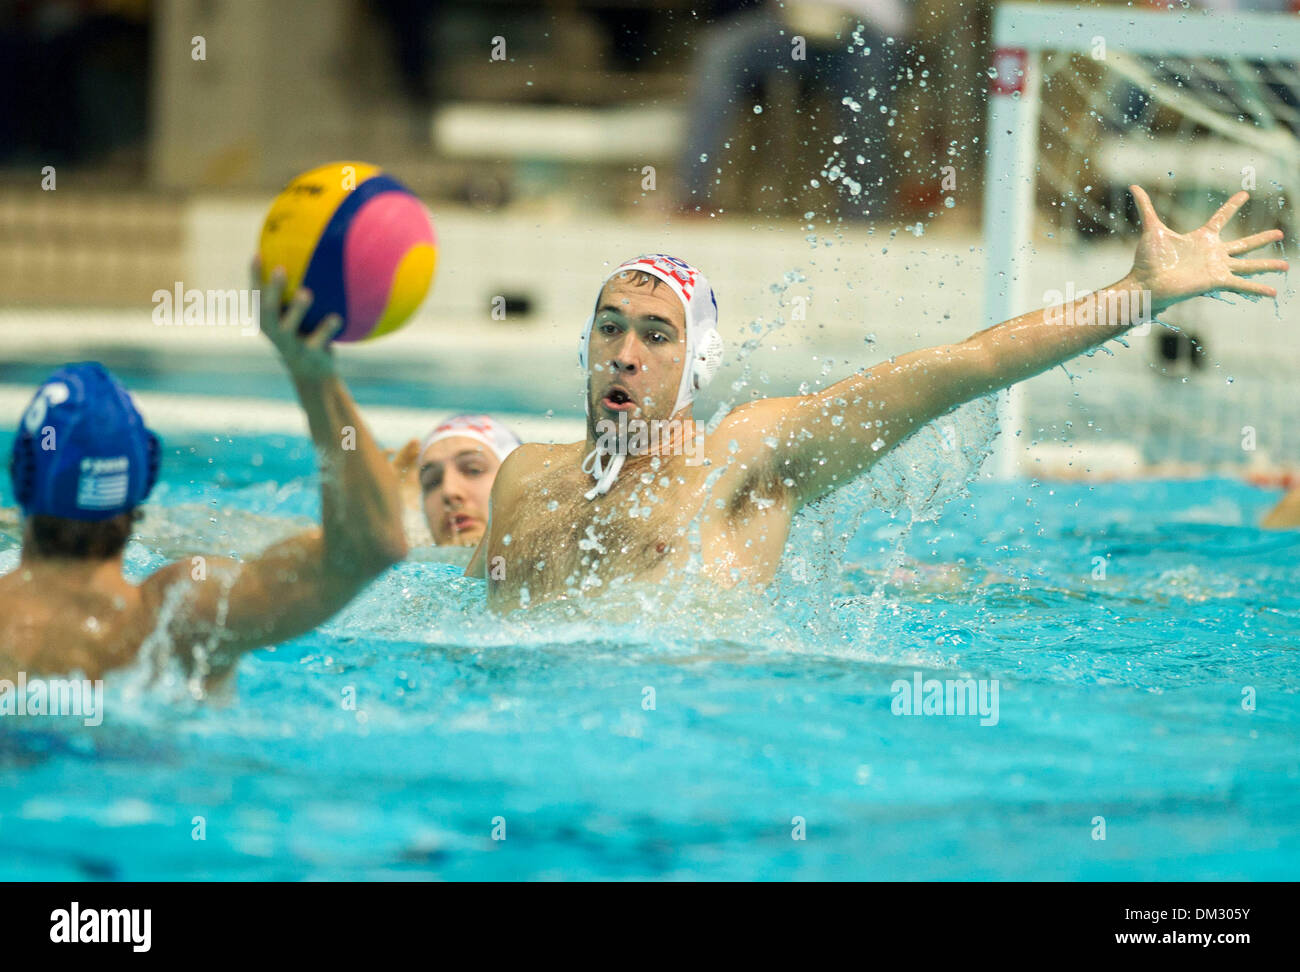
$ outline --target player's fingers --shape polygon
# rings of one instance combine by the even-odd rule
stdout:
[[[1222,205],[1206,223],[1206,227],[1217,233],[1221,231],[1228,222],[1249,198],[1249,193],[1243,190],[1234,194]]]
[[[1274,298],[1278,295],[1276,289],[1260,282],[1232,277],[1231,288],[1234,292],[1245,294],[1253,294],[1261,296]]]
[[[311,305],[315,295],[305,288],[299,288],[291,300],[280,319],[280,330],[288,335],[297,332]]]
[[[305,339],[304,344],[312,350],[323,350],[333,338],[343,331],[344,322],[339,314],[330,314],[325,316]]]
[[[1257,259],[1247,260],[1233,259],[1229,261],[1229,267],[1234,275],[1244,275],[1271,272],[1286,272],[1289,268],[1288,261],[1280,259]]]
[[[1234,256],[1251,251],[1265,245],[1282,239],[1284,234],[1281,229],[1274,229],[1255,234],[1229,242],[1226,246],[1227,254]]]
[[[252,259],[249,266],[251,281],[251,289],[260,294],[262,287],[261,270],[262,264],[260,254],[256,254]]]
[[[269,280],[261,287],[263,316],[274,320],[280,311],[282,298],[286,277],[283,268],[277,267],[271,271]]]
[[[1138,185],[1134,184],[1129,187],[1138,209],[1142,226],[1146,228],[1157,226],[1163,226],[1147,193]]]
[[[412,438],[405,444],[397,454],[398,460],[403,464],[409,464],[417,458],[419,451],[419,439]]]

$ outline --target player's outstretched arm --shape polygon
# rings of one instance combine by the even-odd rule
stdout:
[[[374,441],[337,372],[328,341],[342,326],[337,316],[326,317],[310,335],[300,336],[297,331],[310,303],[310,295],[300,291],[282,317],[280,309],[285,278],[278,271],[262,295],[262,330],[276,347],[293,380],[308,422],[321,466],[322,526],[273,545],[259,556],[243,563],[224,558],[198,558],[173,564],[152,576],[145,587],[158,601],[161,621],[184,656],[192,645],[206,648],[207,676],[224,675],[242,651],[277,643],[308,632],[336,613],[370,581],[406,555],[398,485],[391,465]]]
[[[1241,259],[1242,255],[1283,238],[1278,229],[1227,242],[1218,234],[1249,197],[1244,191],[1233,195],[1203,226],[1185,235],[1173,232],[1160,221],[1146,193],[1139,186],[1131,186],[1143,223],[1132,270],[1116,284],[1064,306],[1035,311],[979,332],[963,342],[904,354],[842,381],[814,395],[759,401],[743,407],[728,417],[731,435],[743,435],[755,460],[774,464],[769,473],[774,481],[789,482],[798,503],[812,502],[866,469],[918,427],[961,404],[1039,374],[1143,322],[1148,305],[1154,315],[1181,301],[1214,291],[1273,297],[1276,289],[1248,277],[1289,269],[1281,259]]]

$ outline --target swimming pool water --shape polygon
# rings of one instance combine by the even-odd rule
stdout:
[[[1300,533],[1268,533],[1253,526],[1278,495],[1225,480],[1088,485],[976,482],[932,523],[871,511],[827,575],[802,584],[786,578],[763,598],[684,589],[671,598],[499,618],[482,615],[483,588],[451,565],[417,560],[397,566],[322,630],[242,661],[237,698],[224,705],[192,705],[177,684],[144,688],[138,672],[111,678],[102,727],[0,718],[0,877],[7,879],[862,879],[1292,879],[1300,878]],[[163,481],[127,561],[135,577],[184,552],[251,553],[317,513],[310,443],[291,437],[168,436]],[[892,682],[923,677],[998,679],[999,722],[983,727],[977,717],[894,715]],[[0,528],[0,570],[17,563],[17,536]],[[5,477],[0,506],[13,505]]]

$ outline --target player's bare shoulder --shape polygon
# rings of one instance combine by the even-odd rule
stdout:
[[[785,463],[777,446],[791,435],[788,419],[791,409],[801,406],[801,398],[774,398],[757,400],[739,405],[726,415],[705,438],[705,454],[710,470],[725,470],[711,478],[710,495],[716,500],[721,500],[731,515],[748,515],[755,502],[765,509],[775,505],[784,506],[790,495],[789,486],[794,472]]]
[[[801,398],[768,398],[744,403],[731,410],[704,439],[705,454],[713,465],[741,462],[751,469],[774,457],[773,441],[790,435],[788,420],[793,409],[801,405]]]
[[[522,444],[513,450],[503,462],[493,486],[492,495],[494,503],[502,502],[526,492],[540,480],[547,478],[557,470],[580,468],[582,443],[559,444],[532,442]]]
[[[723,443],[731,452],[730,443],[735,441],[739,447],[762,445],[763,439],[780,433],[783,425],[804,402],[802,398],[760,398],[737,405],[723,417],[709,437],[714,444]]]
[[[0,578],[0,678],[10,678],[18,670],[39,674],[78,671],[93,679],[132,662],[151,626],[152,615],[144,609],[137,589],[126,584],[117,592],[62,586],[31,578],[22,568]]]
[[[160,568],[142,581],[139,588],[145,605],[156,611],[161,609],[169,591],[174,591],[178,584],[188,587],[193,583],[195,575],[206,576],[206,560],[200,556],[195,556],[188,561],[184,560],[175,561]],[[179,597],[179,591],[170,595],[174,598]]]

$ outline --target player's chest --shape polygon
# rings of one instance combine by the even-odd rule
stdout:
[[[690,484],[661,476],[645,481],[642,475],[623,476],[610,492],[587,501],[584,492],[592,487],[591,479],[571,477],[539,480],[525,489],[512,510],[502,517],[494,510],[492,538],[489,548],[489,578],[494,562],[511,588],[525,584],[535,591],[589,587],[620,574],[642,574],[659,564],[684,560],[689,553],[693,521],[701,506],[699,490],[682,488]]]

